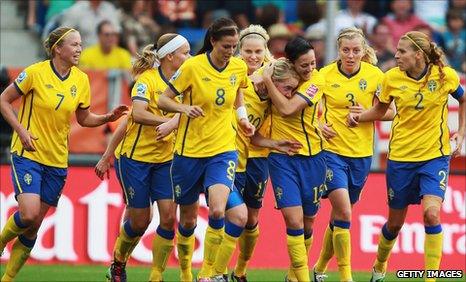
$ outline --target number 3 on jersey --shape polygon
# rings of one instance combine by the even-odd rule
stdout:
[[[215,99],[215,103],[219,106],[223,105],[225,102],[225,90],[222,88],[218,88],[216,92],[217,98]]]

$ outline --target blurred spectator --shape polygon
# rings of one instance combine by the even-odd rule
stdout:
[[[413,14],[412,9],[412,0],[392,0],[390,7],[392,12],[382,19],[391,31],[393,48],[396,49],[396,45],[401,37],[407,32],[413,30],[415,27],[426,23],[415,15]]]
[[[61,20],[61,25],[75,28],[80,31],[83,46],[85,47],[96,44],[98,40],[96,30],[97,26],[101,21],[106,20],[110,21],[114,25],[118,32],[120,32],[121,28],[120,26],[118,12],[114,5],[108,1],[96,0],[80,0],[63,13]]]
[[[258,23],[267,30],[273,25],[278,23],[282,23],[284,22],[284,18],[283,11],[279,9],[276,5],[272,4],[267,4],[262,7],[261,8],[256,10],[256,14]]]
[[[355,26],[363,30],[365,34],[371,34],[374,26],[377,21],[375,17],[367,13],[363,12],[364,7],[367,0],[347,0],[347,8],[343,10],[339,11],[335,19],[336,25],[342,26],[339,29]]]
[[[444,43],[443,39],[442,34],[434,29],[429,25],[427,23],[423,23],[418,25],[413,28],[414,31],[418,31],[423,33],[427,35],[431,41],[434,41],[437,45],[443,49],[444,47]]]
[[[371,45],[376,52],[377,57],[378,61],[377,66],[384,72],[396,66],[396,61],[394,57],[395,50],[393,49],[393,45],[391,40],[390,31],[387,25],[382,22],[378,22],[374,27],[372,35],[370,38],[371,40]]]
[[[319,6],[316,0],[299,0],[297,4],[297,15],[299,20],[302,25],[302,27],[304,30],[311,25],[317,23],[322,17],[322,13],[321,6]]]
[[[282,23],[278,23],[269,27],[268,32],[270,38],[268,43],[268,47],[274,58],[279,58],[285,56],[284,50],[286,45],[293,35],[290,32],[286,25]]]
[[[463,19],[466,20],[466,0],[449,0],[449,9],[452,10],[450,9],[461,11]]]
[[[196,0],[180,0],[175,1],[157,0],[157,21],[163,24],[172,24],[177,27],[186,27],[191,26],[195,23],[196,15],[195,11],[196,5]]]
[[[80,62],[80,67],[84,69],[94,69],[98,70],[117,69],[125,69],[129,70],[131,67],[131,56],[128,51],[118,46],[118,33],[116,29],[110,21],[104,20],[98,24],[97,28],[98,40],[98,44],[88,47],[82,51]]]
[[[421,19],[428,23],[431,27],[437,31],[443,32],[445,28],[446,20],[445,22],[445,17],[448,7],[448,0],[437,0],[433,1],[419,0],[414,0],[414,14]]]
[[[45,18],[46,22],[47,22],[52,19],[55,15],[57,15],[61,13],[72,6],[75,2],[75,0],[61,0],[57,1],[51,0],[44,0],[45,3],[46,1],[47,8],[46,15],[45,13]]]
[[[144,0],[125,0],[120,2],[120,7],[122,8],[120,16],[122,28],[122,46],[128,49],[133,57],[136,57],[138,52],[145,46],[153,42],[161,30],[159,25],[155,22],[147,11],[149,10],[148,4],[150,3]]]
[[[466,72],[466,36],[465,19],[462,15],[462,11],[450,9],[447,13],[447,31],[443,33],[444,42],[445,46],[445,53],[450,65],[456,70],[460,72]]]
[[[196,11],[198,26],[206,28],[212,23],[212,18],[217,18],[219,13],[228,13],[233,20],[238,24],[239,29],[243,29],[249,26],[250,22],[254,19],[255,15],[254,11],[254,7],[251,0],[242,0],[239,5],[238,1],[224,0],[218,0],[214,1],[210,0],[196,0]],[[222,12],[216,11],[218,10]]]
[[[321,32],[306,32],[304,36],[307,40],[309,40],[314,48],[316,58],[317,68],[318,70],[324,66],[325,66],[325,34]]]

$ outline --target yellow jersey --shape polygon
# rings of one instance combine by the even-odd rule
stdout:
[[[126,50],[120,47],[115,47],[111,50],[109,54],[103,53],[101,49],[99,44],[96,44],[87,48],[83,50],[81,56],[79,66],[83,68],[93,69],[97,70],[118,69],[131,69],[131,54]]]
[[[269,116],[270,108],[270,99],[264,99],[258,96],[250,79],[248,79],[248,87],[243,91],[244,95],[244,101],[250,123],[254,125],[261,135],[268,137],[270,133],[270,120]],[[247,159],[257,157],[267,157],[269,153],[269,149],[255,146],[250,143],[250,138],[245,136],[241,129],[238,132],[236,139],[236,144],[238,152],[238,161],[237,172],[244,172],[246,169]]]
[[[247,66],[241,59],[233,57],[223,69],[219,69],[212,64],[208,52],[188,59],[183,64],[170,80],[169,86],[177,95],[182,94],[182,103],[188,105],[196,105],[201,107],[206,116],[193,119],[184,114],[181,115],[175,145],[175,154],[190,157],[210,157],[224,152],[236,150],[235,141],[236,134],[235,121],[236,117],[233,110],[238,88],[247,88]]]
[[[438,66],[433,65],[426,84],[425,79],[426,73],[419,79],[411,78],[397,67],[390,70],[385,74],[382,85],[382,90],[379,100],[384,103],[389,103],[394,100],[397,113],[392,123],[389,146],[389,159],[394,161],[417,162],[432,159],[450,154],[449,131],[447,124],[448,110],[448,95],[455,92],[460,85],[459,78],[454,69],[444,66],[443,71],[445,75],[443,83],[440,83],[440,75]]]
[[[161,163],[166,162],[172,159],[173,155],[174,134],[172,133],[161,140],[156,140],[156,130],[155,126],[143,125],[134,122],[132,116],[129,116],[126,132],[120,148],[119,154],[131,159],[143,162],[152,163]],[[139,76],[132,89],[131,95],[133,101],[138,100],[148,102],[148,111],[153,114],[158,116],[171,117],[172,115],[161,111],[157,106],[157,102],[159,97],[167,87],[168,83],[168,79],[164,77],[160,67],[156,69],[154,68],[145,71]]]
[[[302,83],[298,88],[295,95],[298,95],[306,101],[308,106],[301,110],[287,117],[282,117],[279,113],[275,106],[272,106],[272,115],[271,138],[275,140],[288,140],[293,139],[301,143],[304,147],[299,150],[298,155],[312,156],[317,154],[322,151],[324,141],[319,128],[318,117],[318,112],[317,105],[323,94],[325,83],[324,77],[316,70],[314,70],[310,79]]]
[[[21,72],[14,82],[17,91],[23,95],[18,115],[19,122],[34,136],[39,139],[32,141],[37,151],[31,152],[24,150],[18,135],[15,131],[12,137],[11,152],[45,165],[62,168],[66,168],[68,164],[68,140],[70,129],[70,124],[72,116],[78,108],[87,109],[90,105],[90,86],[88,76],[76,67],[72,67],[68,75],[61,77],[55,69],[51,61],[48,60],[31,65]]]
[[[325,149],[332,152],[343,156],[352,157],[365,157],[373,155],[374,137],[374,122],[369,122],[360,123],[357,127],[348,127],[346,124],[350,106],[355,106],[359,104],[366,109],[370,109],[373,105],[374,98],[379,95],[383,77],[383,72],[377,67],[365,62],[361,62],[360,68],[355,74],[348,76],[341,71],[339,63],[335,62],[323,68],[319,72],[326,78],[326,85],[322,100],[323,112],[321,116],[321,120],[330,125],[332,129],[336,132],[336,136],[326,141]]]

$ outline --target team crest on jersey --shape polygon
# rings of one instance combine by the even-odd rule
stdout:
[[[70,89],[70,93],[73,98],[74,98],[76,97],[77,89],[75,85],[73,85]]]
[[[137,96],[141,96],[145,97],[146,96],[147,86],[146,84],[142,83],[138,83],[136,87],[136,94]]]
[[[17,83],[21,83],[27,76],[26,72],[24,71],[22,71],[18,76],[16,80]]]
[[[23,178],[24,182],[28,185],[30,185],[31,184],[33,179],[31,174],[27,173],[26,173]]]
[[[275,189],[275,195],[277,200],[281,200],[282,194],[283,196],[283,192],[282,188],[278,187]]]
[[[180,185],[176,185],[174,189],[175,190],[175,194],[176,198],[179,198],[181,195],[181,189]]]
[[[427,84],[427,86],[430,92],[434,92],[437,88],[437,84],[435,80],[429,80]]]
[[[179,68],[172,76],[170,80],[173,81],[177,79],[181,73],[181,71]]]
[[[360,90],[365,91],[367,87],[367,81],[365,79],[361,79],[359,82],[359,86]]]
[[[230,79],[230,83],[233,87],[236,83],[236,81],[237,79],[235,74],[234,74],[230,76],[229,81]]]
[[[318,87],[316,85],[312,84],[306,91],[306,95],[308,95],[311,99],[315,96],[318,91]]]
[[[326,174],[326,180],[328,181],[332,181],[333,179],[333,171],[331,169],[327,169]]]

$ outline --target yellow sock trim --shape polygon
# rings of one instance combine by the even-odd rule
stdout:
[[[178,230],[176,235],[177,239],[177,245],[178,257],[180,268],[180,281],[187,281],[191,282],[193,280],[193,276],[191,270],[192,255],[193,255],[195,243],[195,238],[194,234],[188,237],[181,235]]]
[[[340,281],[352,281],[351,264],[351,239],[349,229],[345,228],[341,228],[334,225],[333,238],[333,246],[336,258],[337,258],[337,262],[340,275]]]
[[[234,237],[227,234],[224,234],[224,236],[214,263],[213,267],[214,271],[214,275],[223,274],[229,263],[234,252],[236,248],[236,244],[238,240],[238,237]]]
[[[162,281],[163,279],[162,273],[163,273],[166,267],[167,263],[172,251],[174,246],[173,244],[173,240],[164,238],[158,235],[156,235],[153,240],[152,248],[153,260],[152,267],[150,275],[150,281]]]
[[[327,227],[324,234],[323,243],[318,260],[314,268],[316,272],[323,273],[325,273],[327,269],[329,261],[333,257],[334,253],[333,244],[333,231],[328,225]]]
[[[297,236],[293,236],[287,235],[287,244],[288,252],[293,270],[295,276],[298,281],[309,281],[308,257],[306,253],[306,248],[304,242],[304,235]]]
[[[435,234],[426,234],[424,247],[425,267],[426,270],[438,270],[440,265],[442,255],[443,237],[443,232]],[[425,279],[425,281],[435,281],[435,279]]]
[[[25,246],[17,239],[13,245],[10,257],[5,269],[5,272],[1,280],[2,281],[12,281],[19,271],[23,266],[29,257],[32,249]]]
[[[203,262],[200,270],[198,274],[198,278],[207,278],[213,276],[213,265],[216,259],[218,252],[220,246],[224,235],[224,228],[218,229],[214,229],[208,226],[206,231],[206,235],[204,241],[204,253]]]
[[[259,235],[259,229],[256,225],[256,228],[252,229],[244,229],[239,239],[239,254],[237,263],[234,272],[236,276],[244,276],[246,273],[247,265],[253,254]]]

